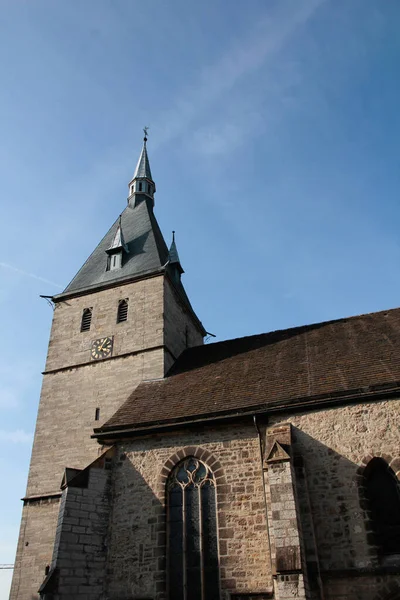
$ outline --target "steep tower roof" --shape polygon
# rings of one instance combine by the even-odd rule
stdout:
[[[151,171],[146,146],[147,138],[145,134],[143,146],[133,180],[129,184],[130,195],[128,199],[128,205],[103,238],[72,280],[62,293],[53,297],[56,302],[66,297],[88,293],[95,290],[117,285],[135,279],[159,273],[167,273],[182,301],[195,318],[201,328],[203,328],[192,308],[179,276],[184,272],[180,264],[174,237],[169,251],[153,211],[155,185],[151,177]],[[118,262],[114,261],[114,256],[118,254]]]
[[[143,145],[142,149],[132,180],[139,178],[146,178],[153,181],[147,152],[147,148],[146,143],[148,138],[145,136],[143,141]]]
[[[168,260],[168,250],[154,214],[149,202],[144,201],[133,207],[128,205],[103,238],[62,294],[69,294],[88,290],[99,287],[104,287],[109,284],[161,271]],[[124,232],[124,243],[126,251],[122,268],[116,271],[107,269],[107,252],[118,240],[121,231]]]
[[[168,249],[153,212],[153,202],[152,194],[156,188],[151,178],[151,171],[146,147],[147,137],[147,128],[145,128],[145,136],[143,146],[135,172],[134,179],[129,183],[146,182],[151,181],[152,193],[140,186],[140,191],[133,190],[128,199],[128,205],[106,234],[61,295],[55,297],[85,292],[100,287],[106,287],[111,284],[162,271],[168,261]],[[122,253],[121,266],[117,269],[110,269],[109,255],[118,252]]]
[[[133,177],[129,184],[129,194],[128,203],[133,207],[146,200],[150,200],[154,207],[154,194],[156,191],[156,187],[152,177],[149,160],[147,152],[147,127],[144,127],[144,134],[143,145]]]

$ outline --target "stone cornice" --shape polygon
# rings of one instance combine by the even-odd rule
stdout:
[[[105,362],[136,355],[144,353],[148,353],[154,351],[162,349],[167,352],[168,352],[175,362],[176,357],[171,351],[165,344],[155,346],[141,349],[112,356],[99,360],[92,360],[79,363],[72,364],[54,369],[44,370],[41,375],[46,375],[74,369],[87,366],[92,366],[105,363]]]

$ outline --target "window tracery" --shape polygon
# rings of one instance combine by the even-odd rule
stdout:
[[[167,482],[168,518],[169,589],[169,600],[219,600],[219,584],[215,478],[210,468],[204,463],[193,457],[189,457],[178,463],[171,473]]]

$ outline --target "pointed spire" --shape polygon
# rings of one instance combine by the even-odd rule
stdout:
[[[152,177],[149,160],[147,152],[147,138],[148,126],[144,128],[145,135],[143,141],[143,145],[133,177],[129,184],[129,195],[128,202],[130,206],[134,207],[147,198],[151,199],[153,206],[154,204],[154,195],[156,188]]]
[[[184,271],[181,265],[177,248],[175,240],[175,230],[171,233],[173,234],[172,241],[169,251],[169,263],[170,265],[174,265],[178,270],[181,275]]]
[[[175,238],[175,231],[172,231],[172,242],[169,251],[169,260],[170,264],[179,263],[180,263],[180,261],[176,245]]]
[[[148,156],[147,151],[147,147],[146,143],[147,141],[147,137],[144,137],[143,145],[142,150],[132,179],[141,178],[146,178],[152,180],[152,176]]]

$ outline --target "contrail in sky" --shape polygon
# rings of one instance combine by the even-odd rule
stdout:
[[[2,267],[6,269],[11,270],[27,277],[29,277],[48,284],[56,287],[62,289],[62,286],[56,283],[34,274],[23,270],[3,262],[0,262],[0,267]]]

